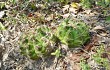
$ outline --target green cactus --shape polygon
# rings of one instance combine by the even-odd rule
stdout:
[[[47,50],[49,47],[48,48],[49,44],[50,43],[48,43],[51,38],[51,36],[50,29],[46,26],[40,26],[35,30],[36,32],[34,35],[30,34],[29,36],[29,34],[24,36],[22,39],[24,39],[21,44],[21,48],[19,49],[21,49],[21,53],[31,58],[32,59],[36,59],[42,56],[48,55],[46,54],[52,50],[47,51],[49,50]]]
[[[22,38],[20,45],[21,45],[20,50],[21,48],[21,53],[25,55],[26,56],[27,56],[32,59],[37,59],[43,56],[54,55],[56,55],[58,57],[60,55],[60,51],[58,51],[58,47],[56,48],[51,47],[54,46],[51,44],[58,44],[60,42],[65,44],[69,46],[70,47],[77,47],[81,46],[85,43],[90,39],[89,32],[89,30],[86,24],[82,22],[73,22],[72,20],[68,20],[68,19],[66,20],[59,25],[59,27],[58,27],[54,30],[50,28],[47,26],[42,26],[36,27],[38,28],[34,31],[33,31],[34,33],[23,34],[25,35]],[[55,52],[52,52],[53,51]]]
[[[61,41],[63,43],[69,46],[70,47],[77,47],[81,46],[85,43],[90,39],[89,32],[89,30],[86,24],[82,22],[77,22],[70,20],[66,19],[68,20],[63,21],[59,26],[57,29],[56,35]]]

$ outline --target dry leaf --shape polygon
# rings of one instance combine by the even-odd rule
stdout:
[[[72,7],[70,7],[69,10],[69,12],[77,13],[77,9],[76,9]]]
[[[79,9],[71,7],[69,8],[69,12],[78,13],[83,11],[82,7],[77,8]]]
[[[73,67],[73,70],[81,70],[81,68],[80,65],[81,67],[80,63],[75,63]]]
[[[28,17],[32,17],[33,15],[34,14],[30,13],[29,12]]]
[[[61,16],[64,18],[67,18],[71,15],[68,13]]]
[[[81,58],[81,55],[84,53],[80,52],[80,53],[69,54],[71,55],[69,56],[72,61],[76,62],[80,62]]]
[[[108,60],[110,61],[110,53],[109,55],[110,51],[110,47],[109,45],[106,49],[105,47],[105,52],[106,50]]]
[[[8,58],[8,54],[7,53],[3,55],[3,61],[4,61]]]
[[[95,44],[98,43],[98,40],[96,35],[93,35],[90,41],[90,43],[88,43],[88,44],[84,46],[84,50],[86,51],[90,51]]]
[[[108,56],[108,54],[106,53],[102,53],[101,56],[101,58],[107,58]]]
[[[110,46],[105,49],[107,53],[108,51],[110,54]]]
[[[99,35],[103,36],[107,36],[107,33],[102,33]]]
[[[65,11],[68,11],[69,7],[69,5],[67,5],[63,6],[63,10],[62,8],[64,14]]]
[[[54,14],[49,15],[46,19],[48,21],[50,21],[54,19]]]
[[[84,12],[88,14],[92,13],[91,12],[90,8],[89,10],[85,10]]]
[[[37,17],[41,17],[42,15],[42,14],[38,12],[34,12],[34,15]]]
[[[94,26],[93,30],[103,30],[105,28],[99,25],[95,27]]]

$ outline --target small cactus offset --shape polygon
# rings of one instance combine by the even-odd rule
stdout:
[[[89,33],[89,29],[86,24],[82,22],[78,22],[77,20],[77,22],[67,19],[61,23],[57,29],[56,35],[61,41],[63,43],[69,46],[70,47],[78,47],[84,45],[90,38]]]
[[[29,34],[23,37],[22,39],[24,39],[21,44],[21,49],[20,47],[21,51],[22,54],[27,56],[31,58],[32,59],[36,59],[40,57],[44,56],[51,51],[50,49],[52,48],[49,47],[50,45],[49,41],[51,37],[51,33],[50,32],[49,34],[50,30],[47,26],[39,26],[35,31],[37,32],[33,34],[35,35],[30,34],[29,36]]]

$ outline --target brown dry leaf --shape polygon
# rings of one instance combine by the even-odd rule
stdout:
[[[33,21],[39,20],[42,16],[42,14],[37,12],[33,12],[35,13],[30,13],[28,14],[28,18]]]
[[[32,17],[33,15],[33,13],[28,13],[28,17]]]
[[[30,20],[34,22],[36,22],[37,21],[43,23],[48,21],[46,20],[45,19],[45,14],[37,12],[34,12],[34,13],[32,17],[28,17],[29,19]]]
[[[86,51],[90,51],[93,46],[97,43],[98,43],[98,41],[97,37],[98,39],[97,35],[93,35],[90,41],[90,44],[89,42],[86,46],[85,44],[84,50]]]
[[[80,54],[76,53],[69,53],[69,57],[68,55],[67,60],[68,58],[67,62],[72,66],[72,70],[81,70],[80,64],[81,56],[83,54],[78,53]],[[68,62],[68,60],[69,60],[69,61]]]
[[[34,12],[35,17],[41,17],[42,15],[42,14],[38,12]]]
[[[79,63],[81,60],[81,58],[84,58],[86,60],[91,57],[87,54],[83,52],[80,52],[76,53],[70,54],[69,59],[75,62],[75,63]]]
[[[80,63],[75,63],[73,67],[73,70],[81,70]]]
[[[94,26],[93,30],[104,30],[104,27],[103,27],[99,25],[95,27]]]
[[[106,53],[102,53],[101,56],[103,58],[107,58],[108,56],[108,54]]]
[[[104,33],[104,32],[99,35],[103,36],[107,36],[107,33]]]
[[[70,54],[69,58],[73,61],[76,62],[80,62],[81,58],[81,54],[82,56],[83,52],[78,52],[80,53],[76,53]]]
[[[110,63],[110,54],[108,54],[108,59]]]
[[[98,40],[97,41],[97,37],[98,36],[94,35],[91,40],[89,44],[85,45],[84,50],[79,52],[77,53],[70,54],[70,56],[69,56],[71,60],[73,60],[75,62],[80,62],[82,56],[84,59],[88,59],[89,57],[89,55],[85,54],[85,52],[83,51],[90,51],[92,47],[96,44]]]
[[[97,31],[98,34],[102,36],[107,36],[108,35],[107,32],[104,27],[103,27],[99,25],[99,26],[94,27],[93,30]]]
[[[105,49],[105,50],[108,54],[107,55],[109,62],[110,60],[110,46],[106,48]]]

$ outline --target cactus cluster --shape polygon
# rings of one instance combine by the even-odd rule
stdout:
[[[60,53],[58,53],[56,54],[56,50],[58,51],[58,48],[55,50],[55,48],[54,49],[52,44],[56,44],[57,42],[61,42],[62,44],[68,45],[68,47],[73,47],[74,48],[74,47],[78,47],[81,46],[85,43],[90,39],[90,36],[89,36],[89,29],[86,24],[82,22],[76,22],[71,20],[69,20],[68,19],[62,22],[58,27],[56,27],[56,29],[53,30],[53,29],[51,29],[52,28],[45,25],[39,26],[37,27],[37,29],[35,30],[35,33],[33,34],[31,33],[30,34],[26,34],[22,37],[23,40],[21,42],[20,45],[21,45],[21,48],[20,48],[21,49],[21,53],[31,58],[31,59],[36,59],[43,56],[51,55],[51,53],[52,53],[52,55],[59,55]],[[55,52],[52,52],[54,50]],[[53,54],[53,53],[55,53],[55,54]],[[53,32],[53,31],[55,31]],[[59,51],[60,52],[60,51]]]
[[[70,47],[77,47],[81,46],[85,43],[90,39],[89,33],[89,29],[85,23],[83,22],[78,22],[77,20],[77,22],[70,20],[66,19],[65,21],[61,23],[57,29],[56,35],[61,41],[63,43],[69,46]]]

